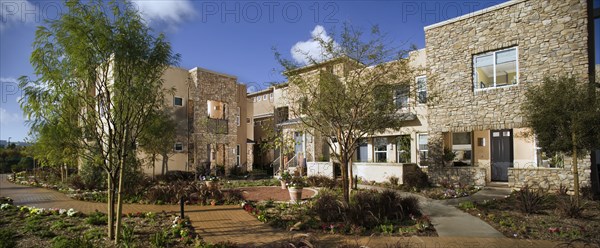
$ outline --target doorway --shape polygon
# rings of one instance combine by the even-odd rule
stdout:
[[[513,145],[512,130],[508,129],[506,130],[491,130],[491,180],[493,181],[508,182],[508,168],[513,166]]]

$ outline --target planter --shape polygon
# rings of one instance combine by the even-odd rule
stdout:
[[[298,203],[300,202],[302,198],[302,194],[303,188],[299,188],[292,187],[288,188],[288,189],[290,196],[290,202],[294,203]]]
[[[281,189],[287,189],[287,182],[283,180],[280,180],[281,185]]]
[[[215,200],[211,200],[210,203],[211,206],[216,206],[216,201]]]

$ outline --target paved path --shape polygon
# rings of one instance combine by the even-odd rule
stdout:
[[[481,228],[480,223],[471,220],[463,221],[467,216],[459,214],[458,210],[451,206],[435,201],[425,199],[424,207],[433,220],[441,237],[415,237],[405,238],[381,236],[373,237],[352,237],[346,236],[317,234],[318,247],[334,247],[340,244],[358,244],[370,247],[389,247],[390,245],[401,244],[405,247],[507,247],[515,248],[524,247],[554,247],[557,243],[537,240],[531,241],[510,239],[502,237],[489,237],[489,231],[481,232],[472,228],[467,229],[462,225],[476,225]],[[298,236],[303,234],[276,230],[260,222],[236,206],[186,206],[186,213],[190,218],[195,229],[206,241],[213,243],[224,241],[229,241],[250,246],[280,242],[288,240],[294,235]],[[48,208],[73,208],[86,214],[97,210],[105,213],[106,204],[78,201],[67,197],[63,194],[56,191],[14,184],[6,181],[6,175],[0,175],[0,196],[6,196],[11,197],[16,205],[23,205]],[[123,208],[124,213],[135,212],[159,212],[163,211],[174,213],[179,211],[178,206],[168,205],[157,205],[125,204]],[[453,229],[463,230],[461,232],[451,231]]]
[[[496,230],[488,224],[480,219],[462,211],[453,206],[452,203],[445,200],[433,200],[420,195],[401,191],[396,191],[403,195],[407,195],[414,196],[420,199],[424,214],[429,216],[437,232],[439,237],[472,237],[495,238],[501,238],[505,236]],[[384,188],[366,185],[362,185],[359,187],[379,190],[383,190]]]

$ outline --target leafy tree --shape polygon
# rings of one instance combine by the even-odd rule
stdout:
[[[161,175],[164,175],[168,169],[167,166],[168,158],[169,154],[173,152],[173,145],[176,139],[176,124],[172,117],[172,115],[169,110],[163,109],[153,113],[150,121],[147,127],[140,137],[140,146],[146,153],[150,154],[151,166],[153,170],[153,178],[155,173],[155,164],[157,155],[161,155],[163,159],[162,166]]]
[[[590,90],[587,84],[569,76],[559,76],[561,77],[545,78],[541,84],[528,88],[526,94],[526,99],[522,107],[522,111],[526,120],[533,130],[540,146],[548,153],[562,152],[573,157],[572,168],[574,179],[574,191],[578,204],[580,192],[578,165],[577,158],[587,151],[593,149],[598,136],[600,113],[598,104],[594,99],[594,90]]]
[[[31,62],[37,78],[32,81],[25,77],[20,78],[22,88],[26,97],[21,103],[24,111],[31,121],[34,132],[44,125],[56,125],[56,123],[75,124],[69,127],[76,129],[77,138],[62,138],[65,146],[75,150],[81,158],[99,166],[106,172],[108,193],[108,236],[118,244],[121,219],[124,170],[134,171],[131,167],[136,166],[135,160],[127,158],[134,156],[134,145],[151,119],[153,111],[160,109],[164,103],[164,97],[161,77],[164,71],[178,60],[178,55],[173,55],[169,44],[163,35],[154,36],[135,9],[127,2],[112,1],[106,4],[99,0],[88,3],[82,3],[76,0],[66,1],[67,11],[63,12],[56,20],[47,20],[46,25],[38,27],[31,57]]]
[[[341,165],[344,200],[349,202],[349,194],[351,186],[352,170],[351,160],[355,152],[359,139],[388,129],[399,129],[406,115],[400,113],[393,101],[397,91],[411,84],[412,72],[408,65],[408,50],[394,49],[376,25],[365,36],[363,31],[355,29],[346,24],[337,39],[330,39],[320,34],[312,37],[320,46],[322,51],[316,57],[306,52],[307,65],[303,66],[283,58],[277,51],[276,57],[285,70],[289,84],[287,96],[291,112],[300,119],[306,130],[315,136],[322,135],[327,138],[326,142]]]

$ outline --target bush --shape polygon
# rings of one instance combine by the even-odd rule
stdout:
[[[545,192],[540,189],[531,189],[528,184],[519,190],[520,191],[515,192],[516,204],[517,207],[521,212],[529,214],[536,213],[540,211],[545,207],[546,201]]]
[[[379,198],[380,194],[376,191],[372,190],[367,190],[363,191],[359,191],[352,195],[348,207],[347,205],[346,216],[347,221],[355,225],[361,226],[370,229],[376,226],[381,221],[376,217],[380,216],[377,210],[378,210]]]
[[[411,172],[406,173],[403,180],[404,186],[409,188],[410,189],[416,189],[418,190],[429,187],[429,182],[428,175],[419,169],[416,170]]]
[[[412,216],[418,217],[422,216],[422,210],[419,204],[419,199],[413,196],[408,196],[410,197],[405,197],[400,200],[400,205],[402,209],[403,214],[404,218]]]
[[[79,172],[79,176],[81,177],[85,189],[92,190],[96,189],[98,190],[102,190],[106,189],[106,174],[104,170],[98,166],[91,163],[85,163]]]
[[[157,181],[169,182],[182,181],[193,181],[195,180],[195,176],[194,172],[180,171],[175,170],[173,171],[169,171],[164,174],[166,175],[158,175],[155,177]]]
[[[390,176],[388,179],[391,185],[394,186],[398,186],[399,184],[399,178],[395,176]]]
[[[75,189],[83,190],[86,189],[86,185],[80,175],[73,175],[69,177],[68,182],[69,186]]]
[[[0,228],[0,248],[9,248],[16,247],[16,239],[15,241],[16,234],[12,229],[6,228]]]
[[[237,189],[230,189],[223,192],[223,198],[224,204],[237,204],[241,203],[244,199],[243,193],[241,190]]]
[[[314,204],[312,209],[319,217],[323,222],[337,222],[343,220],[344,212],[344,206],[339,196],[334,191],[324,189],[320,191]]]
[[[585,204],[578,204],[573,196],[562,196],[557,199],[555,212],[556,211],[561,217],[574,218],[581,218],[583,212],[585,208]]]
[[[108,220],[108,217],[104,214],[100,212],[96,211],[95,212],[89,215],[85,220],[87,224],[94,225],[106,225]]]
[[[88,240],[77,237],[75,239],[71,239],[61,236],[59,236],[52,239],[52,248],[90,248],[94,247],[92,243]]]
[[[337,183],[334,179],[324,176],[311,176],[307,178],[306,183],[311,187],[320,187],[332,189],[336,188],[337,184]]]
[[[168,235],[169,237],[169,232],[168,230],[165,230],[158,232],[151,236],[150,241],[151,247],[160,248],[169,246],[169,240]]]

